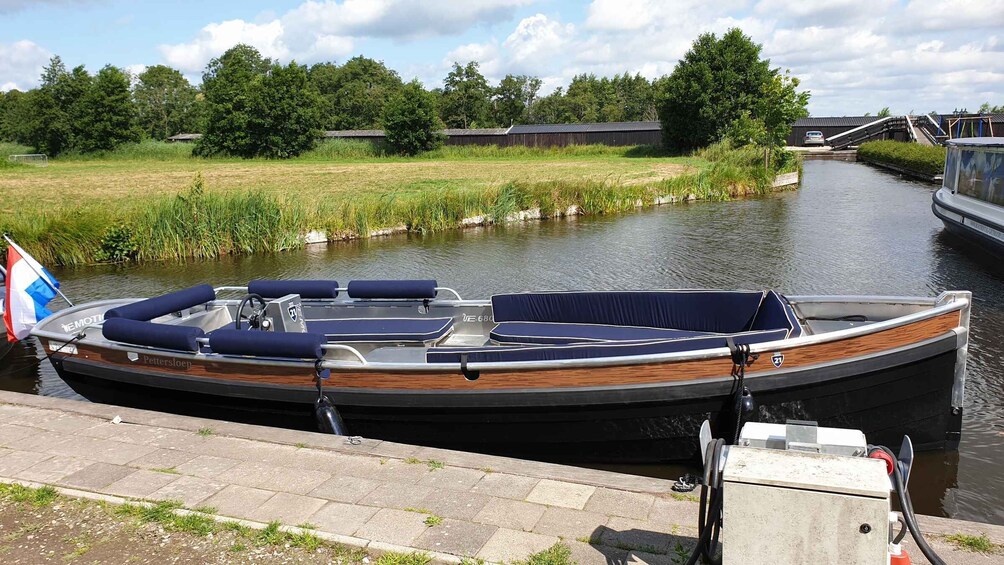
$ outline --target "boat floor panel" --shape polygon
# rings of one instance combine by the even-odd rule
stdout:
[[[396,347],[380,347],[370,352],[365,355],[367,361],[372,362],[397,363],[426,363],[426,347],[416,347],[398,346]]]

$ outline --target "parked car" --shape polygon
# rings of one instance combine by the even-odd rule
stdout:
[[[823,134],[819,131],[808,131],[805,135],[803,142],[803,144],[807,146],[812,145],[816,145],[823,146],[825,143],[825,139]]]

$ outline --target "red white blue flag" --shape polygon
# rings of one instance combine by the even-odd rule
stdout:
[[[60,283],[39,263],[16,244],[11,243],[8,249],[7,262],[7,271],[4,292],[4,301],[0,306],[8,341],[14,342],[27,337],[31,329],[41,320],[52,313],[46,307],[55,296]]]

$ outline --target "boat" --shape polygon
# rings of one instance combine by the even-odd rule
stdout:
[[[860,429],[875,443],[896,445],[909,433],[917,449],[956,449],[960,440],[971,293],[951,290],[934,297],[785,296],[775,291],[668,290],[516,292],[471,301],[432,280],[356,280],[344,287],[328,280],[254,280],[246,286],[196,286],[153,298],[101,300],[63,310],[41,321],[33,330],[59,375],[78,393],[93,401],[229,419],[268,417],[292,428],[306,422],[330,432],[406,443],[544,460],[574,462],[658,462],[693,458],[702,421],[711,418],[716,434],[727,435],[743,421],[812,420],[823,426]]]
[[[932,208],[935,215],[942,220],[947,230],[999,258],[1004,258],[1004,138],[1000,137],[957,138],[948,142],[942,187],[933,194]]]

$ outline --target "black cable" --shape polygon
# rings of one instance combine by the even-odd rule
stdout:
[[[940,558],[928,544],[924,538],[915,517],[913,506],[905,485],[898,460],[888,448],[883,446],[875,446],[875,449],[880,449],[890,456],[894,462],[893,467],[893,482],[899,499],[904,521],[918,547],[926,558],[934,565],[945,565],[945,561]]]
[[[908,530],[907,524],[901,515],[898,520],[902,527],[899,532],[894,538],[893,543],[898,545],[902,540],[905,536]]]
[[[699,515],[698,524],[699,538],[687,562],[688,565],[695,565],[702,556],[709,563],[719,563],[713,558],[716,551],[722,523],[722,513],[723,497],[722,490],[719,486],[719,470],[723,448],[725,444],[724,439],[714,439],[706,453],[706,458],[709,471],[706,483],[702,484],[699,503]]]

